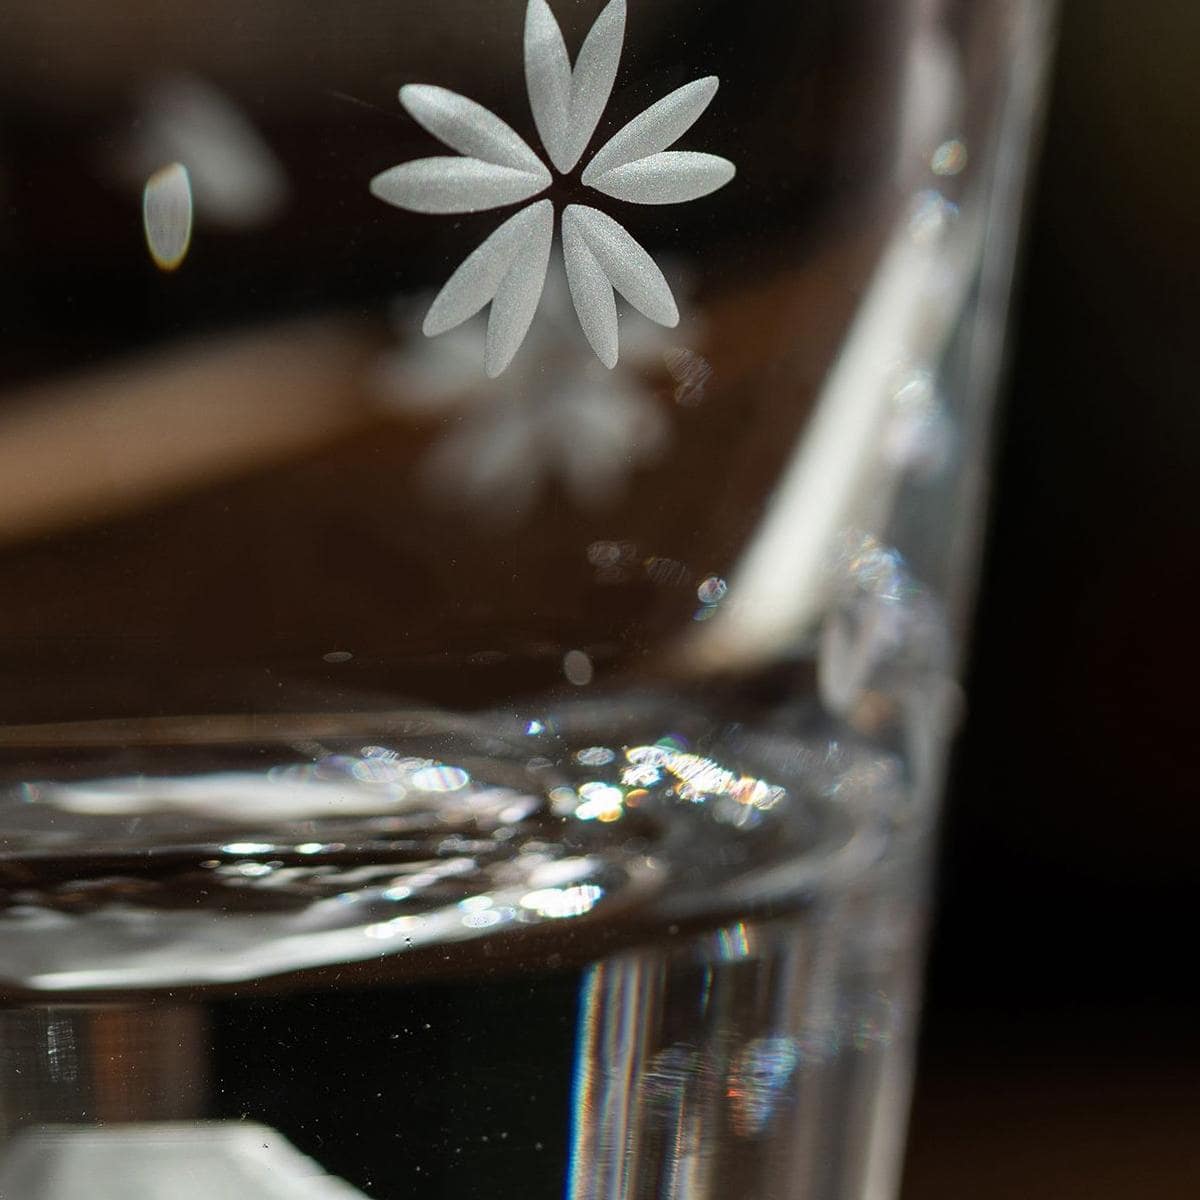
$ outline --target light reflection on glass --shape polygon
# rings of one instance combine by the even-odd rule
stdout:
[[[224,844],[221,848],[223,853],[240,856],[245,855],[252,855],[270,852],[275,847],[270,843],[242,842]]]
[[[576,818],[587,821],[596,820],[607,823],[621,818],[624,795],[620,788],[599,781],[582,784],[578,790],[581,801],[574,813]]]
[[[124,1120],[111,1124],[30,1124],[6,1137],[4,1156],[0,1157],[0,1196],[24,1200],[77,1200],[81,1197],[122,1198],[169,1197],[173,1200],[320,1200],[368,1200],[364,1194],[340,1178],[327,1174],[319,1164],[299,1152],[277,1129],[249,1120],[244,1113],[239,1120],[161,1120],[140,1124]]]
[[[577,752],[574,757],[579,764],[586,766],[604,766],[614,761],[617,756],[615,751],[606,747],[596,747],[586,748]]]
[[[541,802],[532,797],[524,797],[501,809],[497,815],[500,822],[505,826],[516,825],[534,815],[541,807]]]
[[[366,927],[363,931],[364,936],[378,940],[384,940],[400,936],[420,925],[422,918],[415,916],[402,916]]]
[[[384,759],[394,761],[400,757],[396,751],[379,745],[368,745],[361,748],[361,757],[365,759]]]
[[[403,769],[397,761],[379,757],[365,758],[349,763],[349,773],[360,782],[370,784],[393,786],[399,795],[403,795],[404,789],[400,781],[404,774]]]
[[[501,911],[493,909],[467,913],[461,918],[462,926],[471,929],[483,929],[493,927],[505,921],[505,914]]]
[[[882,456],[891,465],[909,472],[918,480],[925,481],[932,479],[950,465],[953,452],[953,428],[930,371],[924,368],[918,368],[907,373],[894,393],[892,414],[887,426],[882,445]]]
[[[164,272],[173,272],[182,264],[190,247],[193,223],[193,201],[190,178],[186,167],[178,161],[155,171],[146,182],[143,192],[143,224],[147,245],[155,265]]]
[[[779,1103],[788,1093],[788,1085],[800,1061],[800,1054],[794,1038],[776,1036],[756,1039],[742,1048],[736,1056],[727,1080],[726,1095],[735,1132],[741,1137],[754,1137],[763,1133],[777,1110]]]
[[[818,688],[823,704],[832,712],[850,719],[859,728],[870,729],[890,720],[907,706],[914,736],[939,737],[954,696],[945,677],[947,633],[944,613],[938,600],[915,579],[901,554],[870,535],[859,534],[848,537],[839,570],[841,595],[826,617],[818,657]]]
[[[464,788],[470,781],[470,775],[463,769],[442,764],[438,764],[416,771],[411,778],[412,786],[422,791],[433,792],[452,792]]]
[[[934,174],[945,177],[959,175],[965,168],[968,161],[967,148],[963,141],[956,137],[941,144],[932,155],[930,166]]]
[[[61,1019],[52,1017],[48,1022],[46,1028],[46,1044],[47,1064],[50,1077],[57,1082],[70,1084],[76,1082],[78,1075],[78,1052],[73,1025],[70,1019]]]
[[[559,816],[570,816],[574,814],[579,804],[579,797],[574,789],[562,785],[549,790],[548,797],[552,812]]]
[[[217,873],[223,875],[234,875],[249,878],[260,878],[272,874],[275,868],[268,864],[255,862],[244,862],[218,868]]]
[[[908,231],[913,241],[920,245],[930,245],[938,241],[959,213],[959,207],[933,188],[919,193],[914,199],[909,215]]]
[[[572,1120],[570,1156],[566,1200],[592,1200],[629,1194],[627,1188],[631,1117],[637,1113],[650,1022],[638,1019],[654,993],[656,973],[643,956],[629,955],[606,959],[590,967],[584,976],[576,1040],[577,1048],[571,1103]]]
[[[597,904],[604,894],[604,889],[597,885],[588,884],[561,888],[548,888],[531,891],[520,898],[521,907],[548,919],[567,919],[584,915]]]
[[[621,779],[625,786],[636,789],[645,789],[656,785],[661,782],[662,772],[658,767],[649,763],[627,767],[622,773]]]
[[[715,936],[718,960],[724,962],[732,962],[741,961],[751,956],[752,948],[749,931],[745,922],[739,922],[718,931]]]
[[[670,775],[677,781],[673,787],[674,794],[697,804],[719,796],[730,797],[739,804],[761,811],[769,811],[787,797],[786,789],[751,776],[738,775],[711,759],[670,749],[661,745],[636,747],[626,750],[626,759],[631,765],[622,772],[622,781],[627,787],[648,788],[662,783],[664,775]]]

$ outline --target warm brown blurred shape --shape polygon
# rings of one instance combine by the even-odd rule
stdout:
[[[0,544],[113,518],[188,491],[286,460],[357,429],[372,419],[372,404],[362,388],[353,386],[369,365],[372,340],[348,323],[326,320],[298,323],[211,344],[190,345],[80,379],[65,379],[6,396],[0,412]]]

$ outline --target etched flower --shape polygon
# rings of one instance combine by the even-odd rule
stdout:
[[[452,330],[491,304],[485,350],[485,372],[494,379],[507,368],[526,337],[541,298],[554,235],[554,206],[550,199],[534,200],[554,183],[554,173],[509,125],[479,104],[438,86],[406,85],[399,100],[415,120],[459,155],[414,160],[388,169],[370,181],[373,195],[408,211],[443,214],[478,212],[529,201],[480,245],[453,273],[426,314],[423,331],[429,338]],[[560,28],[546,0],[528,0],[524,38],[526,84],[535,124],[550,163],[561,176],[574,172],[594,134],[613,89],[625,36],[626,0],[612,0],[596,20],[572,66]],[[598,150],[581,173],[581,184],[603,195],[632,203],[662,205],[692,201],[718,190],[735,176],[734,164],[716,155],[669,149],[691,128],[712,101],[720,81],[708,76],[675,90],[631,121]],[[679,322],[678,306],[658,265],[621,224],[592,206],[570,203],[562,212],[561,237],[569,285],[579,323],[598,358],[611,369],[619,359],[616,293],[652,321],[671,328]]]
[[[655,463],[670,439],[670,425],[646,376],[670,374],[675,355],[688,353],[665,330],[635,315],[625,328],[622,360],[613,374],[606,373],[578,329],[561,255],[551,255],[539,320],[529,333],[531,353],[523,356],[499,380],[482,379],[477,366],[482,333],[475,319],[434,342],[407,342],[380,361],[376,382],[383,402],[390,411],[418,419],[433,417],[452,418],[421,464],[420,479],[433,497],[450,506],[468,508],[494,524],[513,524],[526,518],[552,478],[580,508],[599,509],[617,500],[630,473]],[[402,332],[408,325],[408,314],[402,305],[396,315]]]

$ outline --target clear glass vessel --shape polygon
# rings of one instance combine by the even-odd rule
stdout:
[[[897,1182],[939,782],[960,699],[955,677],[973,579],[992,399],[1049,16],[1037,0],[374,0],[159,3],[6,0],[0,51],[0,1194],[30,1200],[298,1197],[302,1200],[564,1196],[572,1200],[887,1200]]]

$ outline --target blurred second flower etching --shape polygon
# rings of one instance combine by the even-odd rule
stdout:
[[[502,378],[488,382],[478,372],[479,329],[475,320],[432,342],[407,337],[412,305],[401,301],[396,313],[401,346],[381,360],[375,383],[383,405],[399,417],[439,419],[445,427],[426,454],[420,469],[421,481],[432,497],[498,525],[527,519],[553,479],[576,507],[595,511],[618,500],[632,472],[653,466],[669,446],[672,425],[653,378],[675,384],[676,403],[693,403],[705,360],[678,343],[676,336],[635,315],[623,332],[624,352],[619,366],[610,373],[598,362],[579,332],[561,256],[551,256],[539,320],[530,333],[530,348]]]
[[[479,212],[532,200],[495,230],[452,274],[424,318],[423,331],[428,338],[454,330],[490,304],[484,359],[485,373],[494,379],[505,371],[525,340],[541,300],[554,237],[555,207],[550,199],[533,200],[553,184],[555,175],[516,130],[481,105],[440,87],[412,84],[400,89],[401,104],[418,123],[458,154],[410,161],[386,170],[371,180],[370,191],[384,201],[412,212],[445,214]],[[524,36],[525,75],[534,121],[547,156],[560,176],[576,169],[600,122],[614,86],[625,37],[626,0],[611,0],[593,24],[573,67],[560,28],[546,0],[528,0]],[[732,180],[736,167],[727,159],[705,153],[669,150],[705,112],[718,90],[719,79],[708,76],[676,89],[627,124],[597,151],[580,175],[581,185],[616,200],[651,205],[684,203],[711,194]],[[620,223],[594,207],[573,203],[561,212],[561,241],[570,293],[580,326],[597,357],[611,370],[620,355],[616,293],[650,320],[672,329],[680,320],[675,298],[657,263]]]

